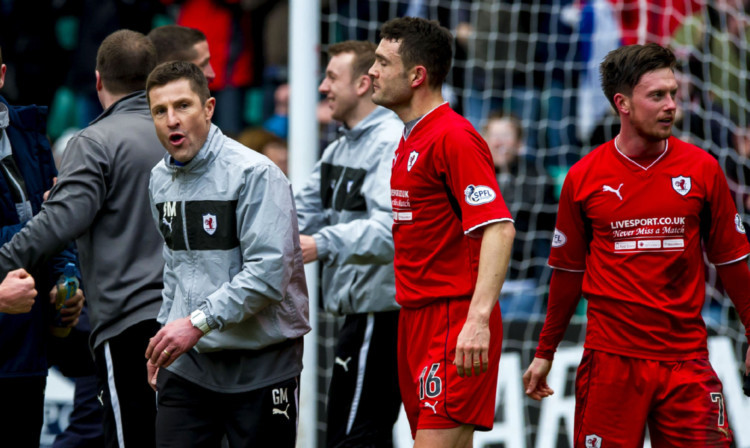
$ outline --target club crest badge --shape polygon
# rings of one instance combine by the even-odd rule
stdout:
[[[601,448],[602,441],[601,437],[598,436],[594,434],[590,435],[587,435],[585,439],[585,447],[588,448]]]
[[[417,160],[419,153],[415,151],[412,151],[409,156],[409,158],[407,164],[407,171],[410,171],[414,165]]]
[[[689,177],[680,176],[671,178],[672,186],[675,191],[679,194],[683,196],[687,195],[687,194],[691,189],[691,178]]]
[[[212,235],[216,232],[217,227],[217,223],[216,216],[212,214],[202,214],[203,228],[207,234]]]

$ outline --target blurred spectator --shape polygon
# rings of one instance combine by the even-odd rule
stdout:
[[[263,122],[263,128],[284,139],[288,139],[289,111],[289,84],[282,84],[275,89],[274,94],[274,110],[273,115]]]
[[[247,129],[240,134],[237,139],[241,144],[258,152],[266,156],[280,168],[285,175],[288,175],[288,151],[286,141],[271,132],[261,128],[256,128]]]
[[[545,173],[540,160],[527,157],[523,149],[523,130],[520,122],[516,117],[492,111],[488,119],[483,132],[493,157],[499,188],[515,221],[516,235],[508,275],[501,292],[500,303],[503,318],[524,317],[542,312],[541,295],[537,289],[544,272],[555,222],[556,203],[552,181]]]

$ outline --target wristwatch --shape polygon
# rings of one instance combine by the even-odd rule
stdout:
[[[191,324],[195,327],[202,331],[204,335],[208,334],[212,329],[208,326],[207,319],[205,313],[201,310],[196,310],[191,313],[190,318]]]

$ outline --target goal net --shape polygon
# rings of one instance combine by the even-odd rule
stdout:
[[[738,0],[382,0],[331,0],[322,2],[321,47],[350,38],[378,42],[380,24],[391,18],[408,15],[437,20],[456,36],[454,64],[443,92],[446,99],[483,134],[491,116],[498,113],[516,116],[524,133],[516,167],[498,175],[503,195],[517,221],[517,234],[508,285],[504,293],[504,347],[501,361],[495,428],[490,432],[475,434],[476,447],[571,447],[574,406],[573,379],[582,351],[586,322],[583,299],[558,352],[549,381],[557,393],[540,404],[524,397],[520,376],[531,361],[544,318],[550,271],[546,265],[559,190],[569,167],[596,146],[615,137],[620,126],[599,85],[598,65],[609,51],[623,44],[655,42],[671,46],[678,57],[679,115],[674,134],[710,152],[723,166],[744,225],[750,223],[750,120],[748,98],[750,54],[747,2]],[[709,329],[711,360],[724,385],[726,407],[738,447],[750,447],[750,400],[741,393],[741,376],[746,346],[743,328],[712,267],[708,267],[704,316]],[[318,446],[324,446],[326,392],[332,369],[332,353],[339,320],[319,312]],[[396,446],[411,446],[411,437],[402,419],[395,431]]]

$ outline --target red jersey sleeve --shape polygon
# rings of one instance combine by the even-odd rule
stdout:
[[[576,199],[576,185],[575,172],[571,172],[565,177],[558,207],[558,211],[549,260],[549,265],[554,268],[580,272],[585,270],[588,242],[586,236],[584,217],[582,204]]]
[[[504,220],[513,220],[500,192],[494,172],[494,166],[489,148],[481,136],[472,129],[466,128],[457,128],[445,133],[443,140],[442,167],[439,159],[436,165],[440,175],[444,177],[447,186],[458,204],[463,231],[467,234],[489,223]]]
[[[711,163],[707,164],[707,200],[710,213],[710,226],[707,241],[704,240],[709,261],[716,265],[734,262],[750,254],[750,244],[748,243],[741,217],[738,213],[734,203],[725,177],[719,165],[712,159]]]
[[[745,260],[718,266],[716,268],[728,295],[733,302],[742,322],[745,327],[746,337],[750,343],[750,292],[747,287],[750,282],[750,270]]]
[[[547,313],[542,331],[540,335],[535,357],[552,360],[557,347],[562,339],[579,302],[581,297],[583,273],[579,272],[570,272],[554,269],[550,282],[550,290]]]

